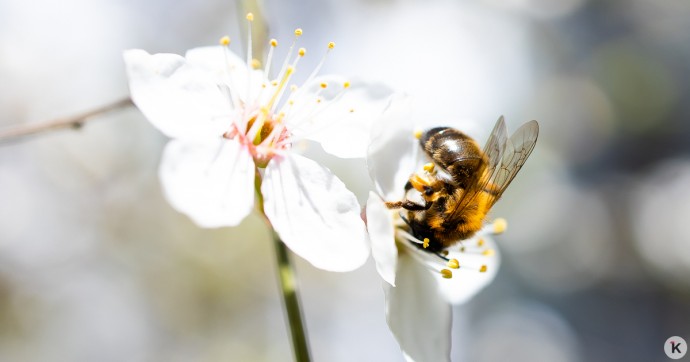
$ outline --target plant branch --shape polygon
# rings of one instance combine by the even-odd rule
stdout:
[[[116,110],[128,107],[134,104],[128,96],[127,98],[114,102],[92,110],[76,116],[61,118],[50,121],[39,123],[26,125],[16,126],[0,130],[0,144],[24,138],[33,135],[50,131],[67,128],[78,129],[82,127],[86,122],[91,120],[100,115]]]

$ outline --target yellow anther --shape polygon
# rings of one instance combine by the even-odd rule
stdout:
[[[483,251],[482,254],[484,256],[490,257],[495,255],[495,250],[493,249],[487,249]]]
[[[321,103],[322,100],[319,98],[317,98],[316,101],[317,103]]]
[[[301,36],[303,32],[301,28],[296,28],[294,32],[295,36],[299,37],[300,36]]]
[[[267,87],[266,83],[262,83],[262,88],[266,88]]]
[[[304,56],[306,53],[306,49],[304,48],[299,48],[298,52],[299,56]]]
[[[450,253],[449,252],[448,250],[442,250],[440,253],[441,255],[446,256]]]
[[[460,266],[458,260],[456,259],[450,259],[447,263],[446,265],[450,268],[453,269],[459,269]]]
[[[272,87],[273,86],[277,86],[278,84],[279,83],[275,80],[271,82]]]
[[[507,228],[507,223],[506,219],[502,218],[497,218],[493,223],[493,230],[494,234],[500,234],[504,232]]]
[[[283,120],[285,116],[285,112],[283,112],[281,111],[277,116],[275,120],[278,123],[282,122],[282,120]]]
[[[430,240],[429,238],[424,238],[423,241],[423,248],[428,248]]]
[[[426,164],[423,167],[424,171],[429,172],[433,172],[434,168],[435,168],[435,164],[431,162]]]
[[[292,105],[290,106],[294,105],[294,100],[290,100],[288,103],[290,104],[288,105]]]
[[[414,132],[414,136],[416,139],[420,139],[422,137],[423,133],[423,131],[421,130],[415,130]]]
[[[327,83],[323,82],[321,84],[320,82],[320,87],[323,89],[327,88]]]
[[[479,270],[480,273],[484,273],[487,272],[487,265],[482,265]]]
[[[354,109],[352,108],[348,111],[351,113],[355,112],[354,111]]]
[[[349,88],[351,84],[349,83],[351,82],[347,81],[343,83],[343,87],[345,88]]]
[[[251,65],[253,69],[259,69],[261,67],[261,63],[258,59],[254,58],[255,59],[252,59]]]
[[[467,250],[466,249],[463,245],[459,250],[459,251],[463,253]]]
[[[271,39],[270,42],[270,46],[275,47],[277,47],[278,43],[276,39]]]
[[[251,13],[247,13],[246,18],[246,20],[250,21],[250,22],[254,20],[254,16],[253,13],[249,12]]]
[[[230,44],[231,40],[229,36],[223,36],[219,41],[220,45],[227,46]]]
[[[294,73],[295,69],[293,66],[288,66],[286,70],[286,75],[290,75],[290,74]]]
[[[483,238],[480,238],[477,242],[477,246],[481,247],[482,246],[486,243],[485,242]]]
[[[262,107],[261,106],[260,110],[264,115],[268,115],[269,111],[268,107],[264,107],[266,106]]]
[[[443,278],[450,279],[452,278],[452,274],[451,270],[447,269],[442,269],[440,272],[440,273]]]
[[[328,45],[328,49],[333,49],[335,47],[335,43],[333,42],[329,42]]]
[[[290,86],[290,90],[293,92],[297,90],[298,88],[298,86],[293,84],[293,85]]]

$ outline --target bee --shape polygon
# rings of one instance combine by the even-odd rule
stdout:
[[[430,162],[424,165],[424,171],[412,174],[405,186],[405,198],[401,201],[385,203],[389,209],[406,209],[401,215],[415,237],[420,240],[429,239],[425,249],[431,252],[438,252],[472,236],[481,229],[487,214],[501,196],[528,158],[535,146],[539,129],[537,121],[531,121],[524,124],[508,139],[504,119],[500,116],[482,151],[476,141],[459,130],[448,127],[439,127],[427,130],[419,138],[419,144]]]

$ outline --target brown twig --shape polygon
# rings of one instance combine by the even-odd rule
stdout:
[[[112,103],[92,110],[76,116],[73,116],[40,123],[26,125],[16,126],[0,130],[0,144],[6,143],[44,132],[66,128],[79,129],[88,121],[92,120],[96,116],[133,105],[132,100],[128,97]]]

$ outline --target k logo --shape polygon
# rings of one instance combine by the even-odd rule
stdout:
[[[664,350],[667,356],[672,359],[679,359],[685,356],[687,350],[687,346],[686,341],[682,338],[678,336],[674,336],[667,339],[664,346]]]

